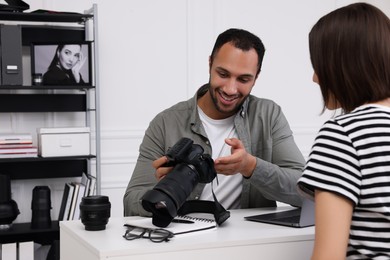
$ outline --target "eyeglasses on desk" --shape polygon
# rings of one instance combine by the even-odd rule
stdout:
[[[126,240],[133,240],[141,238],[146,238],[156,243],[164,242],[168,242],[174,235],[173,233],[165,229],[159,228],[155,229],[133,226],[126,224],[124,225],[128,228],[123,236]]]

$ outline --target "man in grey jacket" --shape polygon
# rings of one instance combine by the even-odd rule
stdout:
[[[187,199],[198,200],[213,200],[212,189],[221,204],[227,209],[265,207],[276,206],[276,201],[298,206],[303,202],[296,190],[296,183],[302,172],[305,161],[294,141],[290,127],[279,106],[272,101],[256,97],[250,94],[260,72],[265,50],[264,45],[258,37],[247,31],[240,29],[229,29],[218,36],[209,60],[210,82],[201,87],[193,98],[175,105],[159,113],[150,123],[140,147],[138,160],[124,196],[124,215],[133,215],[150,216],[151,214],[143,209],[141,202],[142,196],[156,185],[158,181],[171,171],[173,167],[163,167],[167,160],[166,153],[181,137],[187,137],[203,147],[205,153],[212,155],[218,176],[218,183],[198,184]]]

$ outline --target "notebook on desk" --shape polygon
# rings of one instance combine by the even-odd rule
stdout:
[[[308,199],[304,199],[303,203],[302,208],[298,208],[290,210],[278,212],[249,216],[244,217],[246,220],[265,223],[269,224],[273,224],[294,227],[300,228],[304,227],[313,226],[315,222],[314,209],[314,202]]]
[[[215,220],[201,217],[190,216],[186,215],[187,216],[176,216],[173,220],[165,229],[171,232],[176,235],[213,229],[217,227]],[[160,228],[152,224],[152,218],[144,217],[145,218],[134,219],[130,219],[126,220],[125,226],[137,227],[155,229]]]

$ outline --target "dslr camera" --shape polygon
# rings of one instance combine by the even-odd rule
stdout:
[[[204,154],[204,150],[200,145],[194,144],[192,140],[188,138],[182,138],[171,148],[167,152],[168,163],[163,166],[174,166],[173,170],[157,183],[153,189],[146,192],[142,198],[142,205],[145,210],[153,214],[152,224],[160,227],[164,227],[168,226],[195,187],[199,183],[209,183],[215,178],[217,174],[214,168],[214,162],[210,155]]]

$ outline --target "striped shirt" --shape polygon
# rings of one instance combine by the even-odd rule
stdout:
[[[313,196],[314,189],[318,188],[336,193],[351,200],[355,205],[351,224],[347,259],[390,259],[390,108],[378,105],[364,105],[347,114],[339,116],[326,122],[318,133],[303,174],[297,183],[300,190]]]

